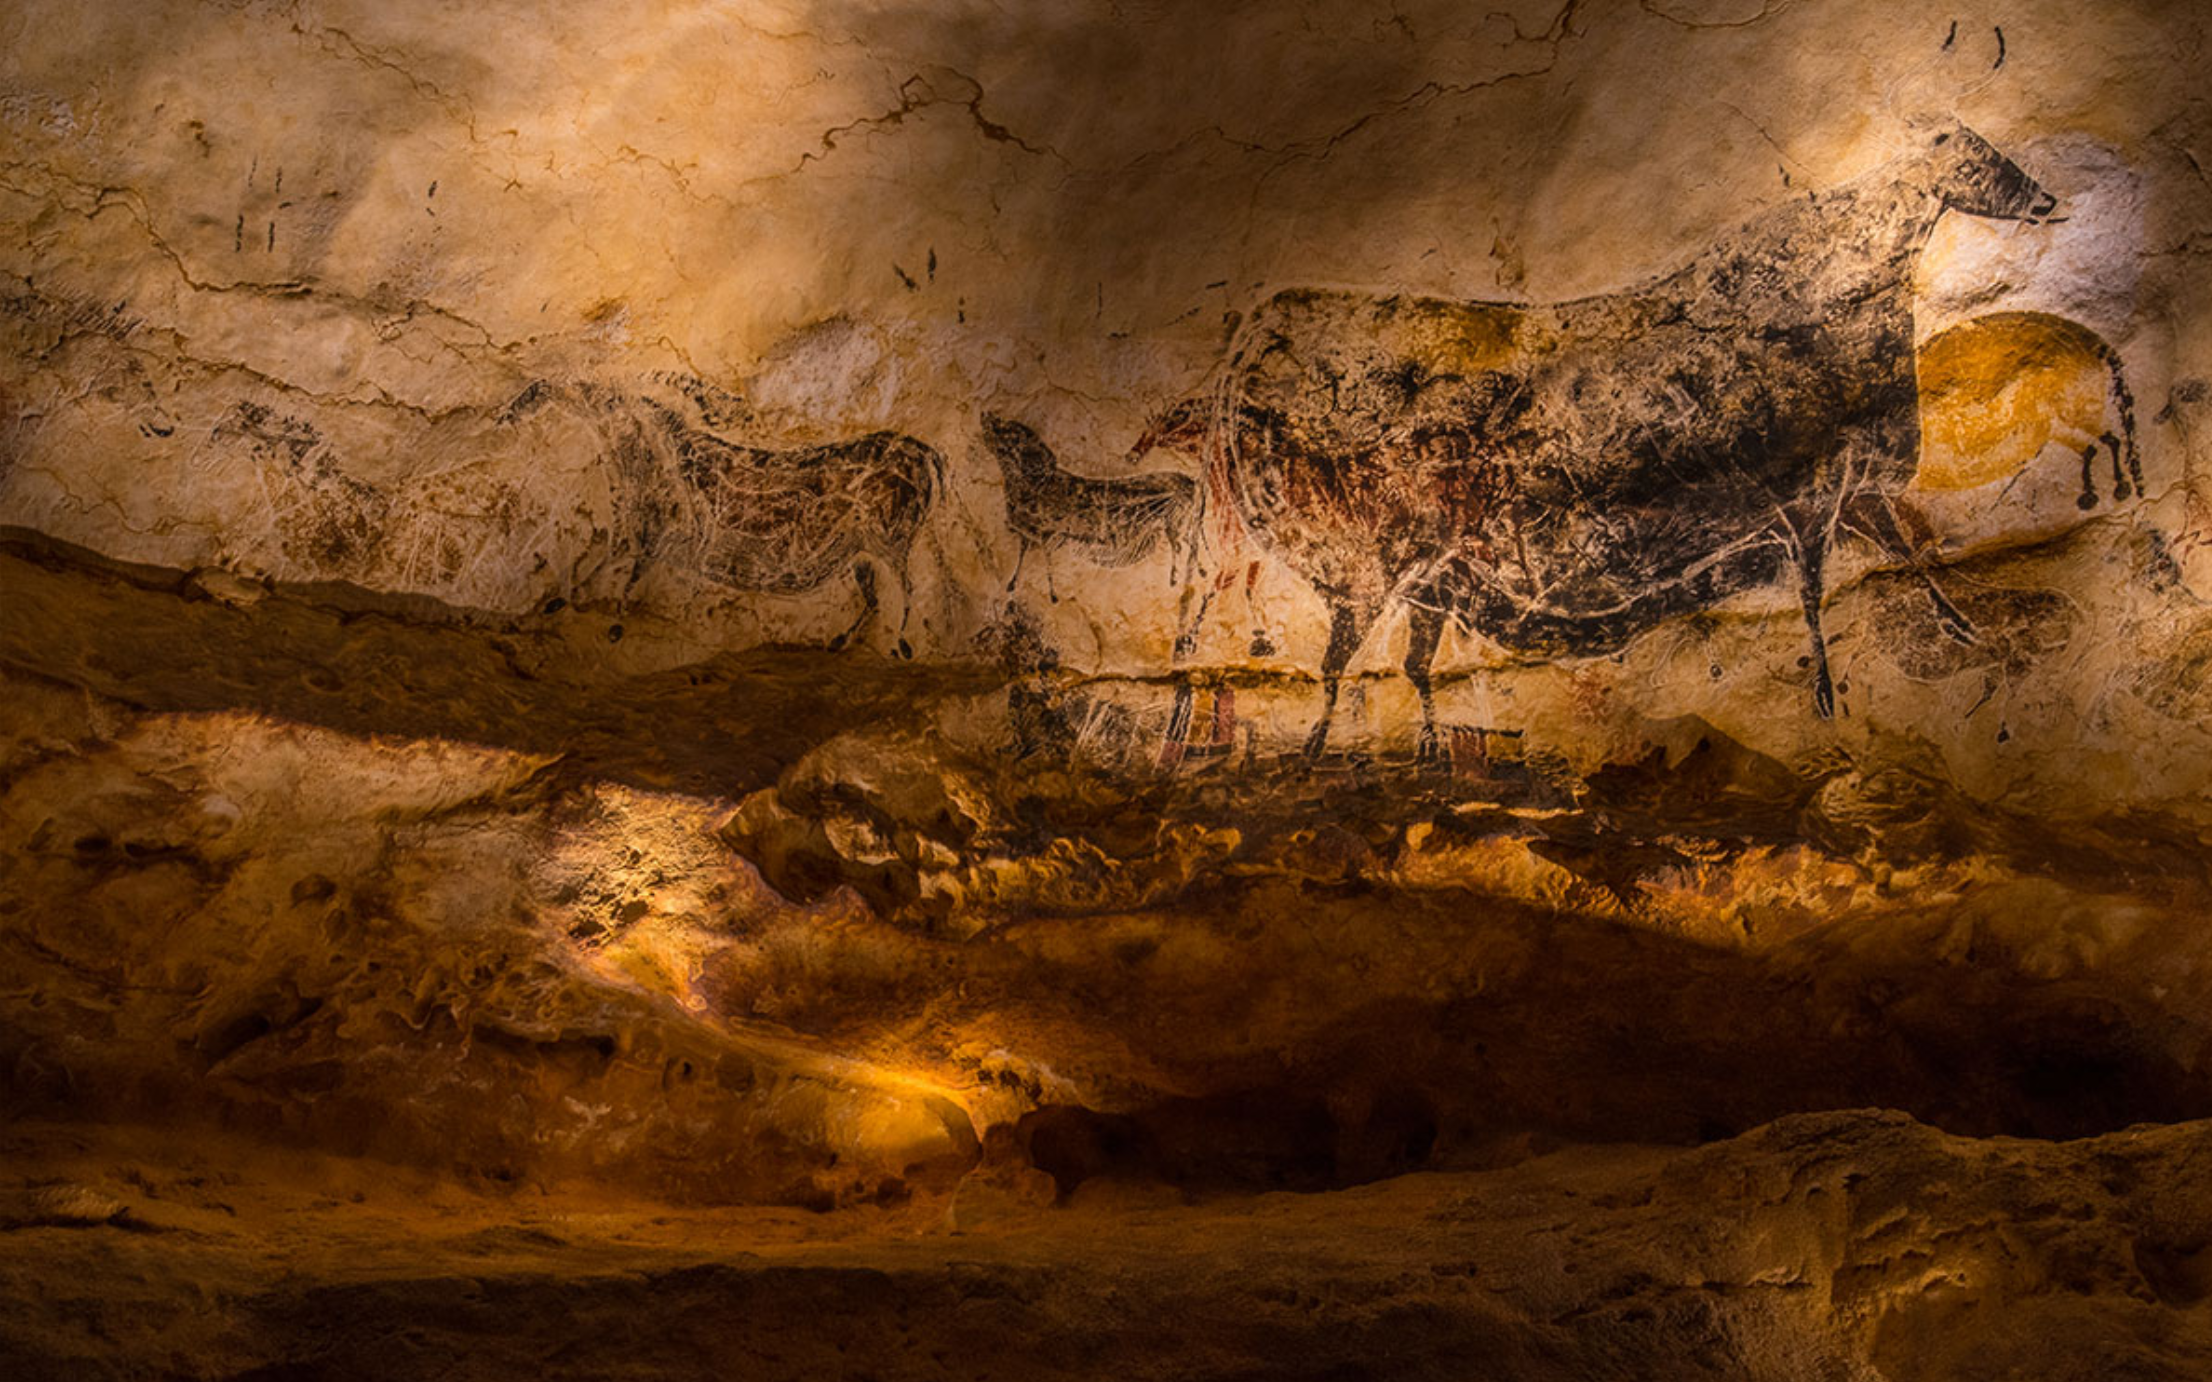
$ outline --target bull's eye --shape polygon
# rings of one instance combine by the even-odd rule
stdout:
[[[1934,146],[1939,147],[1949,141],[1952,136],[1949,133],[1938,134],[1934,141]]]

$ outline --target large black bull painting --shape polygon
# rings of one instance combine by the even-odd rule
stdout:
[[[1844,531],[1911,565],[1918,561],[1892,500],[1911,480],[1919,449],[1913,303],[1915,263],[1945,212],[2030,221],[2050,213],[2055,200],[1975,132],[1949,122],[1915,129],[1911,150],[1858,180],[1772,208],[1679,269],[1630,290],[1565,302],[1521,304],[1308,289],[1278,292],[1256,309],[1234,338],[1213,396],[1185,415],[1202,421],[1214,484],[1249,535],[1318,590],[1332,618],[1322,669],[1327,703],[1307,742],[1311,753],[1326,745],[1340,675],[1382,612],[1401,602],[1411,609],[1405,670],[1423,698],[1422,753],[1436,751],[1429,673],[1447,619],[1515,652],[1562,656],[1609,653],[1661,620],[1785,578],[1795,583],[1811,638],[1810,676],[1817,713],[1831,716],[1835,700],[1821,632],[1825,559]],[[1927,594],[1951,636],[1969,641],[1972,628],[1930,580]]]

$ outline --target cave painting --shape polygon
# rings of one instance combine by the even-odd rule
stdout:
[[[1836,705],[1821,629],[1825,562],[1835,533],[1851,532],[1915,571],[1946,630],[1964,642],[1973,630],[1924,569],[1894,505],[1921,461],[1912,282],[1919,256],[1944,212],[2034,222],[2050,214],[2056,200],[1976,133],[1947,121],[1912,127],[1912,148],[1864,177],[1768,210],[1674,272],[1624,291],[1564,302],[1525,304],[1295,288],[1268,297],[1238,330],[1203,413],[1212,492],[1225,499],[1243,533],[1312,585],[1331,611],[1322,712],[1306,741],[1309,756],[1325,748],[1342,672],[1382,612],[1402,602],[1412,617],[1404,668],[1422,699],[1421,757],[1438,756],[1429,670],[1448,619],[1516,652],[1548,656],[1610,653],[1663,619],[1793,577],[1810,638],[1813,707],[1826,718]],[[1197,415],[1170,411],[1165,432]]]
[[[2076,321],[2037,312],[2000,312],[1968,320],[1933,336],[1919,350],[1918,375],[1922,424],[1922,454],[1914,484],[1926,490],[1963,490],[2011,478],[2053,444],[2077,454],[2082,468],[2078,508],[2090,510],[2099,503],[2094,470],[2100,447],[2112,471],[2112,497],[2117,501],[2143,492],[2142,470],[2137,452],[2133,401],[2118,355],[2102,337]]]
[[[1006,521],[1018,544],[1017,560],[1006,589],[1014,590],[1031,548],[1041,548],[1047,562],[1048,596],[1058,602],[1051,585],[1050,555],[1057,549],[1072,546],[1098,565],[1120,567],[1138,563],[1164,544],[1171,558],[1170,583],[1196,551],[1201,500],[1197,483],[1188,476],[1159,471],[1117,479],[1092,478],[1066,471],[1038,435],[1025,425],[987,412],[981,420],[986,444],[1003,476]]]
[[[1976,629],[1926,566],[1927,529],[1905,492],[1968,489],[2014,475],[2054,443],[2081,459],[2083,509],[2100,503],[2093,463],[2106,457],[2115,501],[2142,492],[2131,400],[2116,352],[2089,328],[2048,314],[2004,311],[1953,326],[1914,351],[1914,277],[1919,257],[1944,212],[2039,223],[2056,200],[1973,130],[1947,122],[1912,125],[1909,151],[1854,181],[1768,209],[1674,271],[1626,290],[1556,303],[1511,303],[1299,287],[1273,293],[1241,323],[1207,391],[1164,412],[1128,455],[1175,449],[1204,456],[1206,484],[1167,470],[1104,478],[1069,471],[1032,427],[992,411],[980,416],[983,448],[999,468],[1007,529],[1018,545],[1008,591],[1039,550],[1051,599],[1053,553],[1124,568],[1166,551],[1170,584],[1194,573],[1203,509],[1223,527],[1212,591],[1258,568],[1235,548],[1246,539],[1311,584],[1329,611],[1321,712],[1305,739],[1309,758],[1326,749],[1342,674],[1382,614],[1402,604],[1410,615],[1404,668],[1421,699],[1420,760],[1456,758],[1438,736],[1430,672],[1446,624],[1455,623],[1513,653],[1544,658],[1612,653],[1663,620],[1788,581],[1807,625],[1811,706],[1824,718],[1836,709],[1822,626],[1826,564],[1839,534],[1858,537],[1904,568],[1949,639],[1970,647]],[[534,385],[507,410],[515,416],[563,390],[606,421],[618,543],[635,552],[631,581],[654,555],[685,551],[705,577],[740,592],[801,595],[850,570],[863,608],[831,647],[846,647],[879,609],[879,568],[906,586],[909,551],[946,484],[937,450],[895,431],[782,450],[741,441],[752,416],[741,401],[694,378],[676,377],[685,407],[607,384]],[[1188,760],[1196,705],[1180,688],[1161,762]],[[1179,610],[1175,658],[1189,656],[1213,593],[1200,589]]]
[[[600,419],[613,421],[607,455],[616,494],[618,539],[635,548],[637,571],[656,554],[687,544],[701,575],[741,592],[788,596],[813,592],[849,568],[863,601],[853,623],[829,642],[833,650],[848,646],[880,609],[877,569],[886,568],[899,582],[903,605],[895,649],[901,657],[913,656],[905,634],[912,610],[909,563],[913,542],[945,485],[943,458],[935,449],[902,432],[882,431],[822,444],[776,449],[734,441],[717,429],[749,416],[741,401],[696,379],[672,379],[702,415],[701,425],[654,397],[597,384],[567,386]],[[561,386],[535,383],[506,410],[511,418],[537,408]]]

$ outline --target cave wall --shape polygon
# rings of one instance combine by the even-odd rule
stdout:
[[[988,739],[1038,730],[1101,769],[1270,764],[1308,741],[1338,609],[1350,676],[1330,726],[1338,750],[1448,759],[1478,777],[1502,754],[1588,771],[1674,742],[1692,719],[1793,765],[1841,753],[1905,758],[1983,798],[2064,814],[2187,800],[2205,787],[2202,645],[2205,111],[2192,75],[2203,22],[2185,6],[1998,4],[1907,17],[1881,5],[1708,4],[903,8],[834,3],[533,7],[19,5],[4,23],[6,362],[0,385],[0,519],[132,560],[287,582],[345,582],[588,631],[578,645],[647,669],[792,642],[940,662],[998,660],[1024,678]],[[1433,739],[1401,663],[1425,624],[1441,624]],[[1823,694],[1799,596],[1806,539],[1827,549],[1816,581],[1833,690]],[[2009,162],[2057,205],[1989,182]]]
[[[1110,1170],[1194,1183],[1318,1185],[1515,1160],[1548,1139],[1707,1141],[1794,1111],[1889,1106],[1966,1135],[2074,1136],[2206,1113],[2207,624],[2204,19],[2186,5],[2005,4],[1902,17],[1892,5],[1650,2],[1564,5],[484,7],[22,4],[0,19],[0,951],[23,980],[0,993],[0,1094],[11,1111],[178,1121],[513,1180],[616,1180],[666,1197],[855,1205],[998,1175],[982,1192],[1050,1198]]]

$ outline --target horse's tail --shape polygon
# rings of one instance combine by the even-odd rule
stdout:
[[[914,504],[912,523],[874,523],[863,530],[867,537],[878,539],[873,554],[892,565],[904,591],[912,583],[907,563],[916,540],[926,538],[934,549],[942,575],[949,572],[948,553],[941,539],[931,529],[930,518],[951,494],[944,455],[938,448],[902,432],[876,433],[877,446],[870,466],[889,466],[894,455],[901,461],[893,470],[912,489]]]

